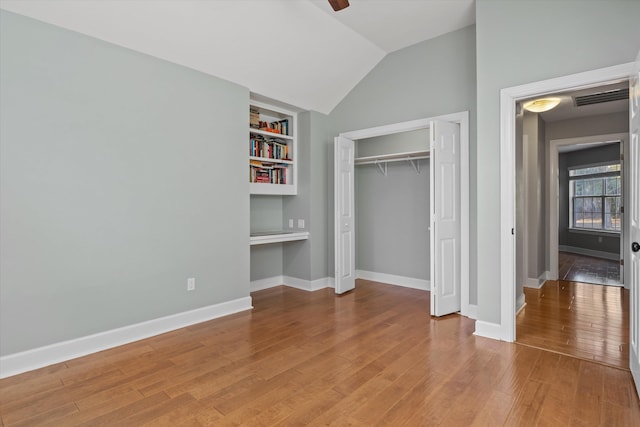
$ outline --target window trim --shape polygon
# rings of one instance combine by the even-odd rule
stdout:
[[[599,197],[602,201],[602,206],[601,210],[603,227],[605,222],[605,198],[610,197],[619,197],[621,206],[623,202],[623,192],[621,187],[621,195],[607,195],[603,188],[603,194],[591,196],[574,196],[574,187],[571,181],[613,177],[620,177],[621,185],[622,186],[622,164],[620,160],[616,160],[568,167],[567,169],[569,188],[569,222],[568,230],[571,232],[585,232],[589,234],[616,235],[620,235],[621,230],[614,230],[603,228],[583,228],[574,226],[574,199],[577,197]],[[571,170],[583,169],[602,166],[608,166],[611,165],[620,165],[620,170],[586,175],[571,175]],[[620,215],[622,221],[622,213]]]

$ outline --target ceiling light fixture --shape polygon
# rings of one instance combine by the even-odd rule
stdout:
[[[561,98],[542,98],[526,102],[523,104],[523,108],[528,111],[538,113],[549,111],[555,107],[561,102]]]

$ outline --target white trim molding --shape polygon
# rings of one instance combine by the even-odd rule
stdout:
[[[312,292],[318,290],[326,288],[334,288],[334,281],[332,277],[326,277],[314,280],[307,280],[286,276],[284,276],[284,282],[285,286],[293,287],[294,288]]]
[[[253,292],[262,290],[282,285],[284,285],[284,276],[280,275],[281,276],[277,276],[266,278],[254,280],[250,282],[250,292]]]
[[[413,278],[411,277],[388,274],[362,270],[356,270],[356,278],[374,281],[393,285],[416,289],[429,291],[431,288],[429,280]]]
[[[502,89],[500,93],[500,221],[501,226],[500,235],[500,283],[501,295],[500,324],[494,324],[499,326],[501,330],[499,334],[505,341],[511,342],[515,341],[515,240],[512,230],[515,226],[515,141],[516,137],[515,132],[516,102],[527,98],[575,89],[595,86],[610,82],[628,80],[633,73],[634,62],[623,64],[511,87]],[[477,322],[476,327],[486,328]]]
[[[0,357],[0,378],[4,378],[90,354],[133,342],[171,331],[239,312],[252,309],[252,297],[244,297],[233,300],[159,318],[87,336]]]
[[[559,147],[570,145],[588,144],[607,141],[621,141],[628,140],[628,134],[624,133],[614,133],[582,137],[551,140],[549,144],[547,163],[546,167],[547,171],[547,200],[549,222],[548,239],[549,245],[550,263],[549,267],[551,276],[549,279],[556,280],[558,277],[558,251],[560,250],[558,236],[559,220],[558,216],[559,205],[558,201],[559,189]]]
[[[271,288],[282,285],[307,291],[315,291],[321,289],[334,287],[334,277],[325,277],[311,281],[287,276],[275,276],[270,278],[258,279],[250,282],[250,291],[252,292]]]
[[[495,323],[487,322],[476,320],[475,330],[474,335],[487,338],[498,340],[504,340],[502,334],[502,325]]]

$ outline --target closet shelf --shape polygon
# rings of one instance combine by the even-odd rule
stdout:
[[[293,241],[302,240],[307,240],[309,237],[309,232],[292,232],[280,230],[276,231],[252,232],[250,236],[250,245],[256,245],[273,243]]]
[[[407,161],[411,163],[411,164],[419,175],[419,165],[416,161],[422,159],[427,159],[430,155],[429,151],[417,151],[397,153],[359,157],[354,159],[354,163],[356,166],[361,165],[376,164],[382,173],[386,176],[387,172],[386,164],[390,162]]]

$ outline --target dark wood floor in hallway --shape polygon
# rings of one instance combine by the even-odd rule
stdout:
[[[564,252],[558,252],[558,261],[559,265],[558,274],[559,279],[568,281],[595,284],[618,286],[622,286],[620,275],[620,265],[618,261]]]
[[[640,425],[640,406],[628,371],[533,348],[474,336],[475,321],[458,315],[430,318],[428,292],[358,280],[356,290],[337,298],[329,288],[311,293],[281,286],[252,294],[254,309],[13,377],[0,380],[0,425],[47,425],[258,426],[280,425],[285,426],[419,426],[423,425],[468,426],[587,425],[591,426]]]

